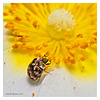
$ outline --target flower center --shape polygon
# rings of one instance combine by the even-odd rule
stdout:
[[[73,19],[73,15],[67,10],[61,9],[56,9],[49,15],[48,20],[48,24],[49,32],[48,32],[50,36],[56,39],[64,39],[65,34],[72,30],[74,25],[75,25],[75,19]]]

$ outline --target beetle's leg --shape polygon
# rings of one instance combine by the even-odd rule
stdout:
[[[49,61],[45,64],[48,65],[52,64],[51,63],[51,61]]]

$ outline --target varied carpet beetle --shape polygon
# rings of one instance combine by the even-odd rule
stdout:
[[[41,76],[43,72],[44,70],[45,72],[45,67],[46,65],[50,65],[51,62],[45,57],[41,57],[43,58],[35,58],[29,65],[27,71],[28,76],[33,80],[36,81],[34,80],[38,80]]]

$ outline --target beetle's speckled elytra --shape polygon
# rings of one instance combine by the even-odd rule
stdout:
[[[46,65],[50,65],[51,61],[50,61],[45,57],[41,57],[43,58],[35,58],[29,65],[27,71],[28,76],[33,80],[34,80],[34,81],[39,79],[41,76],[43,72],[44,70],[45,72],[45,67]]]

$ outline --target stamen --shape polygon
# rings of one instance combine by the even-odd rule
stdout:
[[[9,29],[13,29],[14,27],[14,23],[15,22],[12,21],[8,22],[5,26],[5,28]]]
[[[37,47],[36,45],[36,50],[38,50],[42,49],[42,47],[38,45]]]
[[[85,57],[83,56],[79,59],[82,61],[86,60],[85,59]]]
[[[37,26],[37,21],[34,21],[33,24],[34,28],[38,27]]]
[[[75,59],[70,59],[69,62],[70,60],[71,64],[75,64]]]
[[[21,18],[17,17],[15,17],[15,21],[19,21],[17,22],[21,21]]]
[[[15,48],[13,49],[18,48],[18,44],[14,44],[13,46],[12,44],[12,48]]]
[[[83,34],[78,34],[77,36],[78,38],[82,38],[83,36]]]
[[[4,17],[5,16],[8,16],[8,12],[3,12]]]
[[[88,47],[88,43],[83,43],[80,47],[80,48],[85,49]]]
[[[43,43],[43,46],[46,47],[49,45],[47,43]]]

